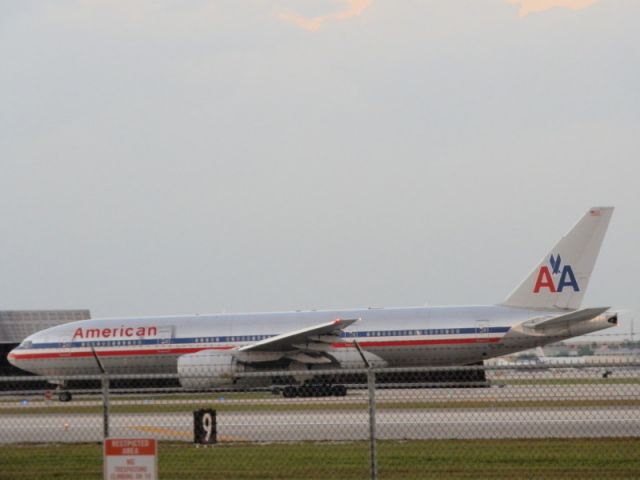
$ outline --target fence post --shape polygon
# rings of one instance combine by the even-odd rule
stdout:
[[[370,465],[370,476],[371,480],[377,480],[377,461],[376,428],[376,401],[375,397],[376,381],[376,376],[374,371],[370,366],[367,371],[367,377],[369,401],[369,419]]]
[[[101,381],[102,383],[103,414],[103,438],[106,439],[109,437],[109,378],[107,374],[103,373]]]

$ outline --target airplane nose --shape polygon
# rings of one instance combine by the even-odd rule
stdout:
[[[17,363],[17,359],[14,352],[16,350],[11,350],[7,356],[9,363],[15,367],[18,367]]]

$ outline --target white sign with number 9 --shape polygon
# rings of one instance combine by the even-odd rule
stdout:
[[[202,417],[202,426],[205,433],[204,442],[207,443],[211,441],[211,437],[213,432],[213,424],[212,415],[207,412]]]

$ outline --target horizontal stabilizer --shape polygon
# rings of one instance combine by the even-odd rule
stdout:
[[[600,315],[609,309],[609,307],[599,307],[595,308],[589,308],[580,310],[564,315],[557,316],[550,318],[535,319],[524,323],[524,327],[540,331],[551,329],[563,328],[567,328],[578,323],[590,320]]]

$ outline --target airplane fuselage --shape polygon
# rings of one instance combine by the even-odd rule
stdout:
[[[338,341],[332,342],[327,352],[335,361],[331,364],[312,365],[311,368],[359,367],[364,364],[353,343],[357,341],[374,365],[385,366],[467,365],[498,356],[547,344],[612,326],[605,315],[543,335],[522,326],[528,321],[558,316],[565,313],[498,306],[470,306],[462,307],[375,308],[325,311],[302,311],[250,314],[231,314],[95,319],[74,322],[44,330],[29,337],[9,355],[9,360],[19,368],[42,375],[100,374],[96,355],[108,373],[176,373],[178,357],[206,350],[235,352],[240,348],[283,333],[339,319],[359,319],[341,333]]]

